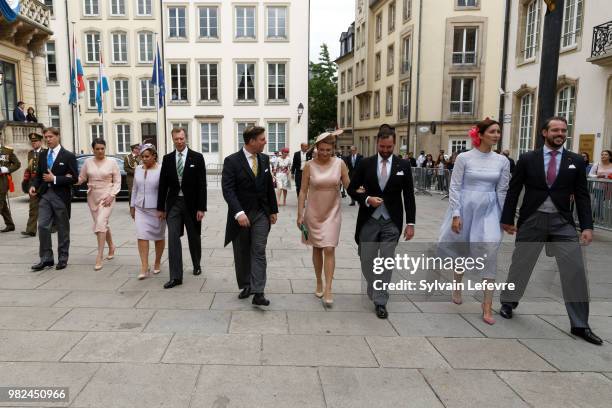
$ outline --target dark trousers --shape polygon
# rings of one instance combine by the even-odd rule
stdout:
[[[294,177],[295,179],[296,192],[298,197],[299,197],[299,195],[301,187],[302,172],[301,170],[297,170],[295,173]]]
[[[182,280],[183,276],[183,264],[181,239],[184,229],[187,231],[188,245],[194,269],[200,266],[201,250],[200,230],[196,219],[196,215],[188,211],[185,204],[184,197],[178,197],[167,215],[168,237],[168,247],[170,274],[170,279],[175,279]]]
[[[252,293],[264,293],[266,281],[266,273],[267,263],[265,254],[270,225],[269,218],[263,210],[253,210],[247,214],[251,225],[249,228],[240,228],[239,232],[232,241],[237,282],[240,289],[250,287]]]
[[[5,224],[7,228],[15,228],[15,224],[14,224],[8,204],[8,193],[0,193],[0,214],[3,218]]]
[[[570,224],[558,213],[550,213],[536,212],[527,219],[521,226],[518,231],[507,282],[515,284],[515,290],[511,291],[507,289],[500,294],[500,302],[516,306],[523,296],[532,273],[542,249],[546,245],[546,253],[555,257],[559,269],[562,291],[571,327],[582,328],[587,328],[589,311],[588,288],[583,256],[575,228]]]
[[[40,199],[38,207],[39,254],[42,262],[51,262],[54,260],[51,235],[53,226],[57,227],[58,239],[58,262],[67,262],[69,257],[70,235],[70,223],[67,209],[65,204],[55,193],[51,187]]]
[[[389,297],[388,291],[375,288],[375,281],[379,280],[383,283],[388,283],[391,281],[393,269],[384,268],[381,274],[374,273],[374,258],[378,257],[391,258],[395,257],[395,250],[399,239],[400,233],[396,225],[390,220],[369,218],[363,226],[360,232],[359,256],[360,255],[362,273],[367,285],[367,294],[369,298],[376,305],[386,305]],[[380,281],[376,286],[379,287]]]

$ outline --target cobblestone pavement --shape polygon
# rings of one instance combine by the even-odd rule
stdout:
[[[237,299],[231,247],[223,248],[226,207],[218,188],[209,194],[209,209],[203,225],[203,274],[194,278],[190,264],[186,264],[183,286],[168,290],[161,288],[168,276],[166,253],[160,276],[138,282],[139,261],[133,227],[126,201],[116,204],[111,223],[118,254],[98,272],[93,271],[95,244],[86,203],[73,204],[71,256],[67,270],[32,273],[29,266],[37,260],[38,238],[22,238],[19,232],[25,225],[27,203],[23,197],[11,200],[17,231],[0,235],[0,386],[69,386],[69,403],[41,403],[37,406],[108,407],[462,407],[562,407],[609,407],[612,400],[612,276],[609,271],[612,234],[596,231],[596,241],[588,252],[591,265],[591,326],[606,342],[601,348],[568,335],[569,324],[561,298],[534,281],[513,320],[500,319],[494,327],[482,323],[477,297],[465,296],[463,305],[450,304],[448,292],[394,295],[389,307],[390,319],[379,320],[362,292],[361,276],[353,236],[357,210],[344,202],[341,242],[337,254],[334,307],[326,310],[313,294],[314,280],[309,250],[299,243],[299,232],[295,226],[296,200],[293,191],[269,237],[267,294],[272,303],[266,312]],[[424,243],[435,240],[447,203],[435,195],[417,197],[417,241]],[[0,403],[0,407],[20,404]]]

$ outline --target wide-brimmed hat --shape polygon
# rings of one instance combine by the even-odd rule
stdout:
[[[281,153],[289,153],[289,148],[285,147],[281,149]]]
[[[324,141],[333,144],[335,141],[337,136],[341,135],[343,133],[343,129],[339,129],[332,132],[325,132],[319,135],[315,140],[314,144],[316,145]]]

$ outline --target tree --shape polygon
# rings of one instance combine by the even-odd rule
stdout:
[[[337,81],[336,68],[335,64],[331,61],[328,48],[326,44],[322,44],[318,63],[309,62],[309,109],[308,130],[309,140],[311,141],[327,129],[332,128],[336,128],[337,122]]]

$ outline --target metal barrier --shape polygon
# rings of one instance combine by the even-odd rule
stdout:
[[[608,179],[602,179],[588,178],[588,187],[591,198],[591,203],[593,215],[594,226],[603,229],[612,230],[612,180]]]
[[[210,186],[210,184],[214,184],[218,186],[221,184],[221,178],[223,167],[223,163],[207,163],[206,166],[207,182]]]
[[[448,194],[450,183],[451,173],[448,169],[441,170],[434,168],[413,167],[412,170],[414,188],[417,195],[421,194],[430,196],[434,193],[442,195],[441,199],[448,198]]]

